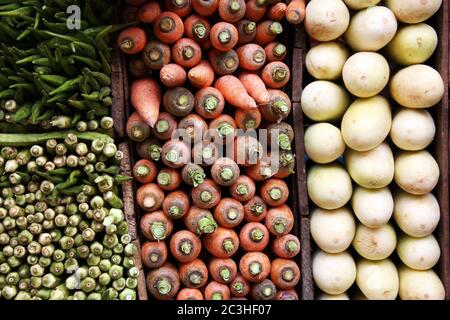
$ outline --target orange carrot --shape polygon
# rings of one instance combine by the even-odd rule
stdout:
[[[134,22],[138,20],[138,16],[139,8],[135,6],[126,6],[123,10],[122,14],[122,18],[123,22],[127,23],[130,22]]]
[[[287,5],[285,3],[281,2],[279,2],[268,7],[268,9],[266,15],[268,19],[276,21],[280,21],[285,18],[285,14],[287,9]]]
[[[155,161],[159,161],[160,159],[161,147],[161,143],[155,139],[153,138],[149,138],[139,143],[138,142],[136,150],[139,156],[139,157],[150,160]]]
[[[292,260],[278,258],[272,261],[270,278],[277,287],[284,290],[293,289],[298,283],[300,279],[300,270],[297,264]]]
[[[166,196],[164,200],[162,205],[162,209],[165,214],[172,219],[177,219],[181,218],[186,215],[190,207],[189,202],[189,197],[184,191],[178,190],[170,193]]]
[[[142,262],[146,267],[151,268],[158,268],[162,266],[167,260],[167,247],[164,241],[155,242],[157,241],[146,241],[141,248],[141,254]]]
[[[149,126],[145,123],[143,121],[141,117],[135,112],[133,112],[129,117],[127,121],[127,124],[126,128],[127,134],[130,139],[137,142],[141,142],[148,138],[150,134],[150,130]]]
[[[279,122],[285,119],[289,114],[291,110],[292,105],[289,97],[286,93],[280,90],[269,89],[270,99],[269,103],[260,106],[259,110],[263,119],[269,122]]]
[[[142,28],[138,27],[128,27],[121,31],[117,39],[117,43],[122,52],[126,54],[137,54],[143,50],[147,42],[147,37],[146,33]]]
[[[191,68],[195,66],[200,62],[202,53],[201,54],[201,49],[199,45],[193,40],[188,38],[182,38],[175,42],[172,48],[172,55],[174,62],[185,68]]]
[[[270,156],[266,154],[261,157],[261,158],[255,165],[245,168],[245,173],[251,178],[256,181],[263,181],[271,177],[276,173],[272,167],[271,164],[272,160]]]
[[[143,23],[150,24],[154,22],[161,13],[161,9],[160,4],[156,1],[150,1],[141,7],[138,13],[138,17],[139,21]]]
[[[290,208],[286,205],[280,205],[282,206],[272,208],[268,210],[265,221],[265,225],[269,231],[271,233],[276,236],[281,236],[287,234],[292,230],[294,223],[294,217],[292,212]]]
[[[290,79],[290,71],[288,66],[284,63],[280,61],[275,61],[268,64],[263,68],[261,77],[266,85],[267,87],[276,89],[284,87]]]
[[[156,165],[152,161],[145,159],[140,159],[134,164],[133,169],[133,177],[139,182],[143,184],[149,183],[154,181],[156,177],[157,173],[157,169]]]
[[[221,77],[215,82],[215,86],[223,95],[226,101],[230,104],[236,107],[247,110],[253,108],[257,108],[256,102],[253,98],[249,96],[245,88],[239,79],[234,76],[230,75],[226,75]]]
[[[203,245],[209,253],[215,257],[220,258],[229,258],[235,254],[239,247],[239,238],[235,231],[231,229],[221,228],[223,227],[219,227],[212,233],[206,234],[203,238]]]
[[[274,239],[272,243],[272,251],[277,257],[286,259],[290,259],[296,256],[300,251],[301,246],[298,238],[294,235],[290,234],[285,235]]]
[[[245,18],[255,22],[261,20],[265,15],[267,10],[266,1],[256,0],[250,0],[246,2],[246,9]]]
[[[209,263],[208,267],[210,274],[214,281],[224,284],[228,284],[233,281],[237,274],[237,266],[233,259],[212,258]]]
[[[255,100],[258,105],[268,103],[270,100],[270,95],[263,80],[256,74],[248,72],[243,72],[239,75],[239,79],[246,90],[251,97]]]
[[[193,95],[190,90],[183,87],[176,87],[166,91],[163,97],[163,105],[167,112],[174,116],[178,117],[182,117],[186,116],[191,113],[194,107],[195,100]]]
[[[173,224],[171,220],[161,211],[157,211],[145,214],[141,219],[140,224],[140,228],[143,235],[148,239],[154,241],[158,241],[163,240],[170,236],[172,232],[173,228]]]
[[[191,207],[188,212],[183,218],[184,223],[187,229],[194,233],[198,235],[211,233],[215,231],[217,227],[217,224],[212,215],[209,211],[195,207]]]
[[[143,185],[137,190],[136,198],[139,206],[144,210],[149,212],[157,210],[160,208],[164,199],[164,195],[163,191],[159,188],[157,184],[151,183]]]
[[[171,88],[181,86],[185,83],[187,76],[186,72],[184,68],[174,63],[170,63],[163,66],[160,71],[160,78],[162,83],[167,87]]]
[[[249,201],[244,204],[244,217],[245,221],[250,222],[259,222],[264,220],[267,213],[267,207],[263,200],[258,196],[253,196]]]
[[[244,251],[251,252],[260,252],[264,250],[267,246],[269,242],[270,235],[266,227],[262,224],[258,222],[250,222],[243,226],[240,232],[239,237],[241,247]]]
[[[245,20],[240,20],[237,25],[238,34],[239,34],[238,44],[241,45],[252,42],[256,35],[256,23],[252,21],[243,19]]]
[[[202,246],[199,237],[195,234],[188,230],[180,230],[174,234],[170,240],[170,250],[174,258],[178,261],[182,263],[188,263],[196,259],[199,255],[201,251]]]
[[[289,23],[294,24],[300,24],[304,19],[306,14],[305,5],[305,0],[291,0],[287,7],[286,12],[286,18]]]
[[[188,263],[183,263],[179,265],[179,274],[181,281],[183,285],[191,289],[200,288],[204,286],[208,280],[208,269],[204,262],[200,259],[196,259]]]
[[[220,0],[219,3],[218,11],[220,16],[222,20],[235,23],[243,18],[246,12],[246,4],[244,0]]]
[[[285,122],[281,122],[277,123],[273,123],[267,126],[267,137],[269,146],[276,146],[285,151],[291,151],[292,147],[291,144],[294,138],[294,131],[291,125]]]
[[[214,81],[214,70],[211,65],[207,60],[203,60],[198,64],[189,70],[188,74],[188,78],[192,86],[196,88],[203,88],[208,87],[212,85]]]
[[[285,59],[287,52],[286,46],[279,42],[272,42],[268,44],[267,44],[264,49],[266,54],[266,60],[268,63],[276,61],[282,61]]]
[[[169,263],[167,263],[159,268],[151,271],[147,274],[146,281],[146,285],[149,292],[157,299],[164,300],[168,300],[176,296],[180,286],[180,279],[176,267]]]
[[[294,170],[295,164],[295,155],[290,151],[286,151],[282,150],[279,154],[278,161],[279,165],[278,166],[278,170],[273,176],[274,178],[283,179],[295,172]]]
[[[216,11],[218,7],[219,3],[219,0],[192,0],[192,5],[194,9],[199,15],[204,16],[209,16],[213,15]]]
[[[221,51],[227,51],[233,48],[237,44],[238,38],[238,32],[235,26],[227,22],[219,22],[214,24],[211,29],[210,38],[212,46]]]
[[[181,38],[184,32],[184,26],[180,16],[172,12],[166,12],[163,12],[159,15],[154,23],[154,33],[157,38],[162,41],[166,43],[173,43]]]
[[[261,120],[261,115],[258,109],[246,110],[241,110],[237,109],[235,112],[235,116],[234,118],[236,123],[239,128],[245,131],[253,129],[255,130],[260,126]]]
[[[213,49],[208,52],[208,58],[214,70],[217,74],[222,75],[233,74],[239,65],[239,58],[237,54],[234,50],[224,51],[220,51],[216,49]]]
[[[299,300],[299,298],[297,292],[293,289],[289,290],[284,290],[278,291],[275,297],[275,300]]]
[[[151,40],[146,44],[143,54],[143,59],[144,63],[149,69],[154,70],[159,70],[165,65],[169,64],[171,58],[171,54],[170,47],[166,44],[158,40]]]
[[[169,168],[164,168],[159,171],[159,172],[156,180],[158,185],[162,190],[167,191],[172,191],[178,188],[182,182],[180,173],[175,169]]]
[[[233,228],[239,225],[242,221],[244,217],[244,209],[242,204],[238,201],[232,198],[223,198],[219,203],[214,210],[214,217],[219,225],[225,228]]]
[[[192,149],[192,153],[194,162],[199,164],[203,166],[209,166],[213,164],[218,158],[219,156],[219,152],[217,147],[215,143],[211,142],[198,142],[200,143],[196,143]]]
[[[237,127],[235,122],[233,118],[227,115],[223,114],[218,117],[210,122],[209,126],[209,130],[208,134],[212,136],[214,142],[225,144],[233,143],[236,132]]]
[[[221,192],[220,188],[213,180],[209,179],[205,179],[203,183],[196,187],[192,189],[191,195],[194,205],[200,208],[205,209],[209,209],[215,207],[219,202],[221,198]]]
[[[203,295],[200,290],[196,289],[184,288],[180,290],[177,295],[176,300],[186,301],[191,300],[204,300]]]
[[[204,182],[204,180],[206,176],[204,171],[202,167],[197,164],[193,163],[188,163],[183,167],[182,172],[182,178],[185,183],[191,186],[197,187],[199,185]]]
[[[256,191],[256,187],[254,181],[247,176],[245,175],[240,175],[234,183],[230,187],[230,193],[233,198],[241,202],[245,202],[250,200],[250,199],[254,197]]]
[[[223,96],[220,91],[213,87],[206,87],[199,90],[195,95],[195,110],[198,114],[204,118],[209,119],[213,119],[218,117],[222,113],[225,103]]]
[[[234,151],[233,158],[240,166],[247,167],[257,164],[260,159],[262,158],[263,154],[263,147],[259,142],[256,137],[249,135],[240,135],[235,139],[234,146]]]
[[[142,59],[138,58],[135,58],[131,59],[128,65],[128,70],[131,75],[135,78],[141,78],[147,75],[148,75],[149,70]]]
[[[283,27],[278,21],[266,20],[258,24],[256,30],[256,35],[254,41],[261,46],[264,46],[275,40],[277,36],[283,32]]]
[[[230,186],[236,181],[240,174],[240,170],[238,164],[231,159],[227,157],[223,157],[216,160],[216,161],[211,168],[211,176],[214,181],[218,184],[222,186]]]
[[[246,296],[247,296],[250,291],[250,285],[246,279],[239,273],[237,273],[236,277],[232,280],[229,286],[230,290],[231,293],[233,297],[242,298]]]
[[[189,143],[195,143],[203,139],[204,134],[208,131],[208,125],[203,118],[196,114],[190,114],[185,117],[181,119],[178,125],[178,129],[183,133],[183,139]]]
[[[146,123],[151,127],[153,127],[158,118],[161,101],[161,91],[159,86],[154,79],[149,77],[145,77],[134,81],[131,86],[131,102],[133,106],[137,112]]]
[[[286,183],[280,179],[272,178],[265,181],[262,185],[260,190],[262,199],[270,206],[279,206],[285,203],[289,196],[289,189]]]
[[[204,40],[209,39],[211,28],[210,24],[207,19],[194,14],[184,20],[184,32],[187,37],[198,42],[206,41]]]
[[[190,149],[185,142],[173,139],[168,141],[163,145],[161,153],[161,159],[164,164],[169,167],[174,168],[179,168],[183,166],[189,162],[191,157],[190,153]]]
[[[158,119],[153,129],[153,133],[155,137],[161,140],[168,140],[171,138],[172,134],[177,128],[178,124],[176,120],[173,116],[166,112],[163,112],[159,114]]]
[[[205,290],[204,294],[205,300],[229,300],[230,298],[230,291],[228,287],[228,286],[219,283],[215,281],[211,281],[205,288]]]
[[[263,67],[266,58],[265,56],[265,52],[263,48],[256,44],[250,43],[251,44],[246,44],[240,47],[236,51],[239,58],[239,66],[243,69],[254,71],[259,69]]]
[[[165,5],[167,10],[175,13],[181,17],[185,17],[189,15],[192,11],[192,7],[191,0],[165,0]]]
[[[261,282],[254,285],[253,286],[251,290],[251,295],[253,299],[258,300],[274,300],[275,296],[276,296],[277,290],[274,284],[271,280],[267,279],[266,279]]]
[[[261,282],[269,276],[271,268],[271,264],[269,259],[267,255],[261,252],[248,252],[241,257],[239,264],[239,270],[241,274],[247,281],[252,282]]]

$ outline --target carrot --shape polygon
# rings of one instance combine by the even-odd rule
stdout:
[[[221,77],[215,82],[215,86],[223,95],[227,103],[239,108],[246,110],[254,108],[257,108],[256,102],[253,98],[249,96],[245,88],[239,79],[234,76],[230,75],[226,75]]]
[[[246,12],[246,4],[244,0],[220,0],[218,10],[220,18],[225,21],[234,23],[237,22],[243,18]]]
[[[169,167],[174,168],[179,168],[183,166],[188,163],[191,157],[190,153],[190,149],[185,142],[173,139],[167,141],[163,146],[161,152],[161,159],[164,164]]]
[[[306,13],[305,4],[305,0],[291,0],[287,7],[285,15],[288,22],[292,24],[299,24],[304,20]]]
[[[186,301],[189,300],[204,300],[203,295],[200,290],[196,289],[186,288],[184,288],[180,290],[177,295],[176,300]]]
[[[272,261],[270,278],[277,287],[284,290],[293,289],[298,283],[300,279],[301,273],[300,275],[300,270],[297,264],[292,260],[278,258]]]
[[[154,33],[157,38],[163,42],[168,43],[173,43],[181,38],[184,32],[184,26],[180,16],[172,12],[166,12],[163,12],[159,15],[154,23]]]
[[[130,22],[134,22],[138,20],[138,16],[139,8],[135,6],[126,6],[123,10],[122,14],[122,18],[123,22],[127,23]]]
[[[178,125],[178,134],[183,137],[184,141],[190,142],[191,143],[195,143],[201,140],[208,129],[208,126],[206,122],[203,118],[196,114],[190,114],[185,117],[181,119]]]
[[[228,258],[234,255],[239,247],[239,238],[235,231],[231,229],[227,229],[222,227],[218,227],[213,233],[206,234],[203,238],[203,245],[209,253],[215,257],[220,258]]]
[[[133,169],[133,177],[139,182],[143,184],[150,183],[154,181],[156,177],[157,173],[157,169],[156,165],[152,161],[145,159],[140,159],[134,164]]]
[[[151,271],[147,274],[146,281],[146,285],[149,292],[157,299],[164,300],[168,300],[176,296],[180,286],[180,279],[176,267],[169,263],[166,264],[159,268]]]
[[[256,35],[254,41],[256,43],[260,45],[260,46],[264,46],[275,40],[277,36],[283,32],[283,27],[278,21],[266,20],[258,24],[256,30]]]
[[[192,186],[196,187],[202,183],[203,183],[206,176],[206,175],[202,167],[196,164],[192,163],[188,163],[183,167],[182,172],[182,178],[185,183]]]
[[[257,0],[250,0],[246,2],[246,9],[245,18],[246,18],[252,21],[258,21],[262,19],[265,15],[267,10],[267,7],[265,1]]]
[[[245,175],[240,175],[237,179],[230,187],[230,193],[233,198],[241,202],[245,202],[250,200],[254,196],[256,191],[256,187],[254,181],[247,176]]]
[[[139,9],[138,16],[139,21],[146,24],[150,24],[154,22],[161,13],[161,9],[160,4],[156,1],[150,1],[144,5]]]
[[[247,280],[239,273],[237,273],[236,277],[233,279],[229,285],[230,291],[232,296],[238,298],[242,298],[246,296],[247,296],[250,291],[250,286]]]
[[[141,142],[148,138],[150,134],[150,130],[149,126],[145,123],[143,121],[141,117],[135,112],[133,112],[129,117],[127,121],[126,129],[128,137],[132,140],[137,142]]]
[[[153,78],[149,77],[145,77],[134,81],[131,86],[131,102],[133,106],[144,122],[148,124],[151,127],[153,127],[158,118],[161,101],[161,91],[159,86]]]
[[[208,58],[215,72],[220,75],[224,75],[233,74],[239,66],[239,58],[237,54],[234,50],[224,51],[220,51],[216,49],[213,49],[208,52]]]
[[[215,231],[217,227],[217,224],[212,215],[209,211],[192,206],[189,210],[186,216],[183,217],[183,221],[187,229],[194,233],[198,235],[211,233]]]
[[[181,17],[185,17],[189,15],[192,11],[192,7],[191,0],[165,0],[165,5],[167,10],[175,13]]]
[[[202,246],[199,237],[195,234],[188,230],[180,230],[174,234],[170,240],[170,250],[174,258],[178,261],[182,263],[187,263],[192,261],[196,259],[199,255],[201,251]]]
[[[292,230],[294,222],[294,217],[292,212],[290,208],[286,205],[280,205],[282,206],[272,208],[268,210],[265,221],[265,225],[269,231],[271,233],[276,236],[281,236],[287,234]]]
[[[270,100],[270,95],[263,80],[256,74],[248,72],[243,72],[239,75],[239,79],[250,96],[255,100],[258,105],[268,103]]]
[[[211,28],[210,24],[207,19],[194,14],[184,20],[184,32],[187,37],[196,41],[200,42],[204,41],[209,38]]]
[[[240,47],[236,51],[239,58],[239,66],[243,69],[254,71],[259,69],[263,67],[266,58],[265,56],[265,52],[263,48],[256,44],[250,43],[251,44],[246,44]]]
[[[188,38],[182,38],[175,42],[172,48],[172,55],[174,62],[183,67],[187,68],[191,68],[197,65],[201,60],[202,55],[200,46],[193,40]]]
[[[214,14],[217,10],[219,4],[219,0],[192,0],[192,4],[193,8],[199,15],[204,16],[210,16]]]
[[[264,47],[264,48],[266,55],[266,61],[269,63],[276,61],[282,61],[286,58],[287,50],[286,46],[279,42],[272,42],[268,44]]]
[[[139,206],[144,210],[149,212],[159,210],[157,209],[161,208],[164,197],[163,191],[159,188],[157,184],[153,183],[149,183],[141,186],[137,191],[136,197]]]
[[[260,126],[261,120],[261,115],[258,109],[246,110],[242,110],[236,109],[234,118],[236,123],[239,128],[245,131],[253,129],[254,130],[255,130]]]
[[[295,161],[295,154],[289,151],[281,151],[278,158],[279,166],[277,173],[275,173],[273,177],[276,178],[283,179],[294,173]]]
[[[195,105],[194,107],[196,112],[202,117],[208,119],[214,119],[218,117],[222,113],[225,103],[223,96],[220,91],[213,87],[206,87],[199,90],[195,95]]]
[[[205,52],[210,49],[212,48],[212,44],[211,43],[210,38],[209,38],[205,40],[201,42],[200,41],[200,46],[204,52]]]
[[[244,217],[244,209],[242,204],[238,201],[234,199],[230,198],[223,198],[219,203],[214,210],[214,217],[217,222],[221,227],[228,228],[233,228],[239,225],[242,221]]]
[[[200,143],[196,143],[192,149],[192,153],[194,162],[199,164],[203,166],[209,166],[213,164],[219,156],[219,151],[215,143],[209,142],[211,143],[205,142],[198,142]]]
[[[188,74],[188,78],[192,86],[196,88],[203,88],[210,87],[214,81],[214,70],[211,65],[207,60],[203,60],[198,64],[189,70]]]
[[[300,251],[301,246],[298,238],[294,235],[290,234],[285,235],[280,237],[275,238],[272,244],[272,251],[277,257],[286,259],[290,259],[296,256]]]
[[[281,2],[279,2],[268,7],[267,14],[266,12],[266,17],[271,20],[278,21],[280,21],[285,18],[285,14],[287,10],[287,6],[285,3]]]
[[[279,206],[285,203],[289,196],[289,189],[286,183],[280,179],[272,178],[265,181],[262,185],[260,190],[262,199],[270,206]]]
[[[239,46],[240,45],[246,44],[252,42],[256,35],[256,24],[254,21],[243,19],[238,22],[237,27],[239,37],[238,42]]]
[[[267,278],[270,274],[271,264],[269,259],[267,255],[261,252],[248,252],[241,257],[239,264],[239,270],[241,274],[247,281],[252,282],[260,282]]]
[[[181,218],[186,215],[189,209],[190,205],[189,198],[187,194],[181,190],[177,190],[170,193],[166,196],[164,200],[162,205],[162,209],[165,214],[172,219],[177,219]]]
[[[271,164],[272,160],[270,154],[264,154],[255,165],[246,168],[245,173],[251,178],[256,181],[263,181],[267,179],[272,177],[276,173],[275,168],[273,168]]]
[[[236,181],[240,174],[240,170],[238,165],[231,158],[223,157],[216,160],[216,161],[211,168],[211,176],[214,181],[218,184],[222,186],[230,186]]]
[[[143,54],[143,59],[144,63],[149,69],[154,70],[159,70],[165,65],[169,64],[171,58],[171,54],[170,47],[166,44],[158,40],[151,40],[146,44]]]
[[[227,22],[218,22],[212,26],[210,34],[210,38],[212,46],[218,50],[223,51],[227,51],[233,48],[237,44],[238,38],[238,32],[235,26]]]
[[[270,235],[266,227],[262,224],[258,222],[250,222],[245,225],[242,228],[239,235],[240,245],[243,250],[249,252],[260,252],[264,250],[267,246],[269,242]]]
[[[142,59],[138,58],[134,58],[129,61],[128,68],[129,73],[135,78],[141,78],[149,74],[149,70]]]
[[[137,54],[143,50],[147,42],[147,37],[146,33],[141,27],[128,27],[120,32],[117,39],[117,43],[122,52],[126,54]]]
[[[158,268],[162,266],[167,260],[167,247],[165,241],[146,241],[141,248],[141,254],[142,262],[146,267],[151,268]]]
[[[182,284],[187,287],[194,289],[203,287],[208,280],[208,269],[204,262],[200,259],[196,259],[188,263],[181,263],[179,266],[179,274]]]
[[[251,295],[253,299],[258,300],[274,300],[275,296],[276,296],[277,290],[273,282],[268,279],[266,279],[261,282],[254,285],[253,286],[251,290]]]
[[[209,179],[205,179],[203,183],[196,187],[192,189],[191,195],[194,205],[202,209],[209,209],[215,207],[219,202],[221,198],[221,189],[213,180]]]
[[[299,300],[299,298],[297,292],[293,289],[289,290],[286,290],[278,291],[275,297],[275,300]]]
[[[241,135],[236,138],[234,144],[234,156],[233,154],[234,159],[240,166],[247,167],[257,164],[262,157],[263,153],[263,148],[261,144],[254,136],[250,135]]]
[[[178,124],[176,120],[173,116],[166,112],[163,112],[159,114],[158,119],[152,131],[155,137],[161,140],[166,140],[170,139],[173,133],[177,128]]]
[[[276,89],[284,87],[290,79],[290,74],[289,67],[284,63],[280,61],[275,61],[268,64],[263,68],[262,72],[261,77],[266,85],[268,87]]]
[[[163,104],[167,112],[168,112],[174,116],[178,117],[182,117],[186,116],[191,113],[194,107],[195,100],[193,95],[188,89],[181,87],[176,87],[166,91],[163,97]]]
[[[235,122],[233,118],[227,115],[223,114],[218,117],[210,122],[209,126],[209,130],[208,134],[210,135],[214,142],[224,144],[228,144],[233,142],[236,132],[237,127]]]
[[[140,221],[140,228],[143,235],[148,239],[154,241],[158,241],[163,240],[169,236],[172,232],[173,228],[173,224],[171,220],[161,211],[153,211],[155,212],[145,214]]]
[[[233,259],[212,258],[209,263],[208,269],[213,280],[220,283],[224,284],[228,284],[233,281],[237,274],[237,266]]]
[[[215,281],[211,281],[205,288],[205,290],[204,294],[205,300],[229,300],[230,298],[230,291],[228,287],[228,286],[219,283]]]
[[[269,146],[276,146],[285,151],[291,151],[292,147],[291,144],[294,138],[294,131],[291,125],[285,122],[281,122],[277,123],[273,123],[267,126],[267,137]]]
[[[172,191],[178,188],[182,182],[181,178],[181,174],[175,169],[169,168],[164,168],[159,171],[159,172],[156,179],[158,185],[162,190],[167,191]]]
[[[181,86],[185,83],[187,76],[187,74],[184,68],[178,65],[173,63],[170,63],[163,66],[160,71],[160,79],[163,84],[167,87],[171,88]]]
[[[248,222],[259,222],[264,220],[267,213],[267,207],[263,200],[258,196],[254,196],[248,201],[244,204],[244,220]]]
[[[289,114],[291,110],[292,105],[289,97],[286,93],[280,90],[269,89],[270,99],[269,103],[260,106],[259,110],[263,119],[269,122],[279,122],[285,119]]]
[[[160,160],[161,148],[161,143],[155,139],[153,138],[148,138],[142,142],[138,143],[136,148],[138,153],[139,157],[146,159],[155,161],[159,161]]]

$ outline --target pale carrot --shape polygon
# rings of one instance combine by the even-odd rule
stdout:
[[[207,60],[203,60],[198,64],[189,70],[188,74],[188,78],[192,86],[196,88],[204,88],[209,87],[213,84],[214,80],[214,70],[211,65]]]
[[[185,82],[187,78],[187,74],[184,68],[175,63],[171,63],[163,66],[160,71],[160,79],[163,84],[167,87],[170,88],[182,86]]]
[[[133,106],[138,113],[145,122],[151,127],[153,127],[157,120],[159,113],[160,106],[161,102],[161,90],[158,84],[154,79],[149,77],[145,77],[134,81],[131,86],[131,101]]]

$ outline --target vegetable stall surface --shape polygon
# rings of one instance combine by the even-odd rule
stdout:
[[[439,8],[442,1],[399,1],[310,0],[306,8],[305,30],[311,38],[311,48],[306,56],[306,68],[313,79],[304,89],[301,98],[301,107],[308,118],[304,138],[306,155],[312,163],[307,174],[308,196],[316,207],[311,212],[311,235],[316,245],[312,261],[313,279],[320,291],[316,296],[320,299],[364,299],[377,300],[412,299],[445,299],[445,285],[434,270],[443,250],[433,234],[439,224],[441,208],[433,192],[442,173],[430,147],[437,133],[432,113],[444,95],[444,82],[439,73],[426,63],[436,49],[437,34],[428,20]],[[325,19],[333,13],[335,19]]]
[[[295,218],[288,201],[292,191],[284,180],[292,173],[295,161],[293,128],[286,122],[293,105],[284,90],[291,79],[291,70],[284,62],[288,46],[282,42],[286,26],[285,19],[294,24],[300,24],[305,16],[305,2],[301,0],[292,1],[288,4],[284,1],[226,0],[204,1],[175,0],[151,1],[126,1],[125,13],[136,12],[139,23],[122,31],[118,38],[119,43],[127,34],[139,44],[140,52],[131,52],[127,46],[121,50],[129,59],[131,105],[135,108],[128,120],[127,131],[129,138],[136,143],[138,157],[133,170],[138,185],[137,202],[141,210],[140,231],[145,240],[141,250],[142,259],[147,269],[147,289],[156,299],[202,299],[225,300],[239,298],[264,300],[281,299],[299,299],[296,290],[302,273],[294,259],[300,250],[300,240],[292,234]],[[142,31],[146,34],[147,44],[140,43]],[[127,13],[126,21],[132,20]]]

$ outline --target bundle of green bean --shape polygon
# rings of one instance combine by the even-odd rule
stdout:
[[[109,25],[114,6],[107,0],[0,0],[0,98],[2,109],[0,113],[0,128],[2,132],[32,125],[48,129],[55,126],[60,129],[75,128],[81,131],[96,130],[98,126],[97,120],[109,115],[112,103],[111,88],[111,79],[109,34],[122,27],[117,25]],[[81,9],[81,19],[76,26],[76,10],[72,12],[67,10],[72,4]]]
[[[133,256],[137,250],[132,242],[122,209],[123,204],[118,194],[118,186],[130,178],[119,174],[119,165],[123,155],[108,136],[99,133],[67,131],[32,135],[0,134],[0,168],[0,299],[22,299],[53,300],[72,299],[105,300],[118,299],[125,300],[136,299],[138,269],[134,265]],[[12,147],[14,140],[17,145],[24,146],[36,141],[31,147]]]

